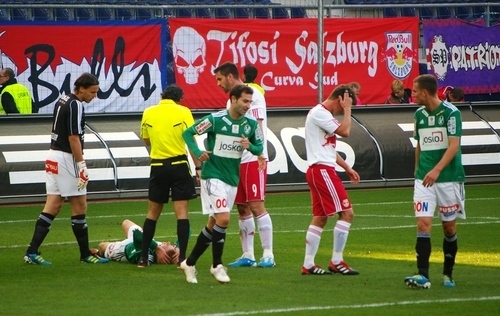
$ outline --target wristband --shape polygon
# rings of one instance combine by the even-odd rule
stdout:
[[[195,169],[197,171],[202,169],[201,166],[196,166]]]

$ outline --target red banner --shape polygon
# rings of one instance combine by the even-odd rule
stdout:
[[[99,78],[100,88],[97,97],[87,108],[87,112],[114,112],[141,111],[147,106],[157,103],[166,77],[162,78],[161,68],[165,58],[166,24],[164,20],[145,21],[80,22],[65,22],[61,23],[43,22],[31,22],[27,24],[8,22],[0,26],[0,68],[12,68],[16,72],[18,82],[26,85],[31,92],[35,107],[42,113],[52,113],[54,104],[61,95],[72,91],[74,81],[82,72],[91,72]]]
[[[361,104],[383,104],[391,91],[390,86],[394,79],[401,79],[407,87],[412,87],[412,81],[418,74],[418,47],[419,27],[417,18],[366,19],[330,18],[324,20],[324,47],[323,78],[318,80],[317,44],[318,32],[316,19],[287,19],[271,20],[257,19],[245,20],[209,19],[181,19],[173,18],[168,20],[172,40],[175,69],[176,83],[184,89],[185,95],[183,103],[191,108],[217,108],[224,107],[228,96],[216,85],[213,69],[227,61],[235,62],[241,70],[246,64],[254,64],[260,72],[256,80],[266,91],[265,96],[269,107],[311,106],[316,104],[318,82],[322,79],[325,98],[329,95],[334,86],[355,81],[361,84]]]

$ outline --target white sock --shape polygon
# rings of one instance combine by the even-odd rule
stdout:
[[[347,240],[351,224],[345,221],[337,220],[333,233],[333,239],[334,237],[333,246],[333,252],[331,261],[335,264],[337,264],[343,261],[343,253]]]
[[[315,256],[318,250],[321,239],[321,235],[324,230],[318,226],[310,225],[307,231],[306,236],[306,240],[305,255],[304,262],[303,266],[308,269],[315,265]]]
[[[253,260],[255,260],[254,251],[254,243],[255,227],[255,223],[252,215],[244,218],[239,217],[239,229],[241,244],[242,245],[243,257]]]
[[[257,217],[257,223],[262,247],[264,252],[262,257],[269,257],[274,258],[273,253],[273,228],[272,221],[270,216],[267,212]]]

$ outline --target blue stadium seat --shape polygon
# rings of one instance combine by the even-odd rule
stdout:
[[[95,13],[92,9],[80,8],[76,8],[75,11],[75,18],[78,20],[94,20],[95,18]]]
[[[155,15],[154,10],[150,9],[142,9],[142,8],[136,10],[136,18],[139,20],[147,20],[155,18]]]
[[[187,9],[177,9],[175,15],[176,13],[176,17],[183,18],[190,18],[192,17],[192,13],[191,10]]]
[[[96,19],[101,21],[104,20],[112,20],[114,17],[114,13],[112,9],[104,8],[100,8],[96,9]]]
[[[454,17],[454,13],[452,9],[449,7],[438,7],[437,10],[437,17],[440,19],[449,19],[453,17]]]
[[[15,9],[11,9],[11,19],[14,20],[32,20],[30,14],[27,9],[17,8],[13,8]]]
[[[347,4],[354,4],[354,5],[358,4],[362,4],[366,1],[362,0],[344,0],[344,3]]]
[[[126,8],[118,8],[120,9],[116,9],[116,19],[119,20],[131,20],[135,19],[135,10]]]
[[[54,11],[54,19],[57,21],[63,21],[74,20],[73,15],[71,10],[67,8],[55,8]]]
[[[478,6],[476,7],[477,6],[473,7],[473,14],[475,19],[477,19],[484,18],[485,11],[485,7]]]
[[[460,19],[467,21],[471,21],[474,20],[473,12],[472,7],[457,7],[455,8],[456,12],[456,16],[459,20]]]
[[[420,19],[432,19],[436,18],[436,14],[434,8],[428,7],[421,7],[419,11],[419,15]]]
[[[293,18],[308,18],[306,10],[303,8],[291,7],[290,10],[290,17]]]
[[[6,21],[10,20],[10,15],[8,10],[6,9],[1,9],[0,7],[0,21]]]
[[[272,13],[272,18],[275,19],[286,19],[290,18],[290,16],[287,9],[282,7],[272,7],[271,11]]]
[[[51,10],[46,8],[34,8],[32,9],[33,19],[36,20],[40,20],[44,21],[53,20],[53,18]]]
[[[254,0],[252,1],[256,4],[270,4],[272,3],[271,0]]]
[[[199,8],[195,9],[195,17],[200,18],[212,18],[212,15],[209,9],[207,8]]]
[[[250,13],[249,9],[245,8],[235,8],[234,11],[234,18],[250,18]]]
[[[500,6],[493,6],[491,7],[490,8],[490,25],[495,25],[499,23],[500,21]]]
[[[397,9],[393,8],[384,8],[383,11],[383,16],[386,17],[398,17],[399,15],[399,13]]]
[[[401,11],[401,16],[406,17],[413,17],[418,16],[417,10],[415,8],[403,7]]]
[[[255,18],[268,19],[270,18],[269,10],[266,8],[254,8],[254,16]]]
[[[232,17],[231,14],[230,10],[225,8],[218,8],[214,9],[214,16],[215,18],[224,19],[229,19]]]

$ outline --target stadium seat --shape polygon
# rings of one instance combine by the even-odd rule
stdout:
[[[73,15],[72,10],[68,8],[55,8],[54,11],[54,19],[57,21],[66,21],[75,19],[73,17]]]
[[[413,17],[418,16],[417,10],[414,8],[404,7],[401,12],[401,16],[406,17]]]
[[[245,8],[235,8],[234,11],[234,18],[250,18],[250,13],[249,9]]]
[[[142,8],[136,10],[136,18],[139,20],[147,20],[155,18],[155,15],[154,10],[150,9],[142,9]]]
[[[454,17],[454,13],[452,9],[449,7],[438,7],[437,10],[437,17],[440,19],[449,19],[453,17]]]
[[[456,12],[456,17],[459,19],[467,21],[471,21],[474,20],[473,12],[472,7],[457,7],[455,8]]]
[[[306,10],[303,8],[291,7],[290,10],[290,17],[293,18],[308,18]]]
[[[118,8],[120,9],[116,9],[116,19],[119,20],[131,20],[135,19],[135,10],[126,8]]]
[[[11,19],[14,20],[32,20],[31,16],[27,9],[15,8],[11,10]]]
[[[75,18],[78,20],[83,20],[81,21],[88,20],[94,20],[95,18],[95,13],[92,9],[80,8],[76,8],[75,11]]]
[[[253,3],[258,4],[265,4],[265,5],[273,3],[270,1],[272,0],[253,0]]]
[[[399,15],[399,13],[397,9],[393,8],[384,8],[383,11],[383,16],[386,17],[398,17]]]
[[[181,18],[190,18],[192,17],[192,13],[190,9],[176,9],[175,13],[176,17]]]
[[[271,11],[272,13],[272,18],[275,19],[286,19],[290,18],[290,16],[287,9],[282,7],[272,7]]]
[[[105,20],[110,20],[114,19],[114,13],[112,9],[104,8],[100,8],[96,9],[96,19],[100,21]]]
[[[46,8],[33,8],[32,10],[33,16],[33,20],[39,20],[44,21],[53,20],[53,18],[51,10]]]
[[[499,23],[500,21],[500,6],[493,6],[491,7],[490,8],[490,25],[495,25]]]
[[[428,7],[421,7],[419,11],[419,15],[420,19],[432,19],[436,18],[436,14],[434,8]]]
[[[217,8],[215,9],[214,10],[214,17],[220,19],[230,19],[231,17],[231,13],[229,9],[221,8]]]
[[[270,18],[269,10],[266,8],[254,8],[254,16],[255,18],[268,19]]]
[[[6,21],[10,20],[10,15],[8,10],[6,9],[1,9],[0,7],[0,21]]]
[[[486,7],[476,6],[474,7],[473,8],[473,14],[475,19],[479,19],[483,18],[484,20],[485,8]]]
[[[358,4],[362,4],[366,1],[362,0],[344,0],[344,3],[347,4],[354,4],[354,5]]]
[[[195,14],[195,17],[200,18],[212,18],[212,15],[209,9],[207,8],[198,8],[194,10]]]

